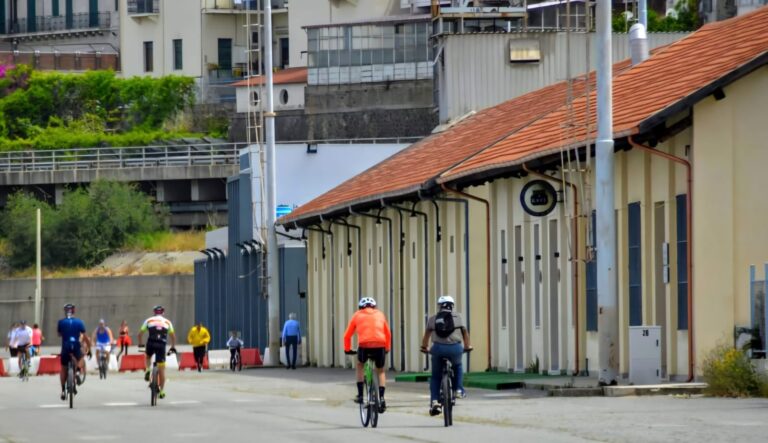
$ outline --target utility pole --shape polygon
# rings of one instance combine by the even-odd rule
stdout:
[[[265,56],[265,71],[267,107],[265,114],[266,150],[267,208],[267,240],[268,316],[269,360],[268,364],[279,365],[280,340],[279,307],[278,248],[276,230],[276,164],[275,141],[275,121],[273,89],[273,64],[271,0],[263,0]]]
[[[42,296],[41,273],[41,209],[37,207],[36,214],[36,282],[34,314],[35,323],[40,324],[42,323],[42,309],[41,302]]]
[[[614,204],[614,150],[612,108],[612,69],[611,0],[597,0],[597,92],[598,134],[596,142],[596,232],[597,266],[598,314],[598,351],[599,383],[605,385],[616,384],[619,367],[618,307],[616,261],[616,232]]]

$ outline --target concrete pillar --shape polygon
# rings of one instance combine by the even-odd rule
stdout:
[[[63,203],[63,198],[65,189],[63,184],[55,184],[54,195],[54,202],[57,207]]]

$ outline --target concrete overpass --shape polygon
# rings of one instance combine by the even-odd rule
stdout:
[[[228,143],[198,143],[136,147],[17,151],[0,153],[0,207],[5,207],[9,195],[19,190],[25,190],[50,203],[61,204],[65,189],[85,185],[97,179],[136,183],[141,190],[154,197],[157,202],[167,204],[170,210],[170,225],[174,227],[197,227],[209,225],[223,226],[227,224],[226,211],[226,178],[239,173],[239,152],[246,144]]]

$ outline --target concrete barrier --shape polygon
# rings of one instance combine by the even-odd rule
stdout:
[[[43,357],[39,357],[39,361],[38,368],[36,372],[37,375],[52,375],[59,374],[61,369],[61,362],[59,356],[45,356]]]
[[[194,357],[194,354],[191,352],[184,352],[179,355],[181,355],[181,359],[179,363],[179,370],[190,369],[196,369],[197,367]],[[203,361],[203,369],[209,369],[209,363],[207,355]]]
[[[241,353],[242,362],[244,367],[249,367],[262,366],[263,362],[258,348],[242,348]]]
[[[6,376],[9,374],[6,374],[5,370],[4,359],[0,359],[0,377]]]
[[[133,371],[143,371],[145,368],[145,358],[144,354],[133,354],[129,355],[125,355],[121,357],[119,370],[120,372]]]
[[[90,359],[86,357],[85,364],[86,362],[86,370],[89,372],[98,372],[98,361],[96,357],[95,352]],[[119,367],[118,362],[114,354],[110,354],[108,366],[108,371],[118,371]]]
[[[211,368],[222,369],[229,369],[230,356],[230,352],[227,348],[226,350],[213,350],[208,352],[208,358],[209,364]]]

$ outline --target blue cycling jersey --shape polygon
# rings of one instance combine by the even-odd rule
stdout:
[[[59,320],[57,330],[62,339],[62,347],[69,343],[79,342],[80,334],[86,332],[85,326],[82,320],[78,318],[70,317],[72,318],[66,318]]]

